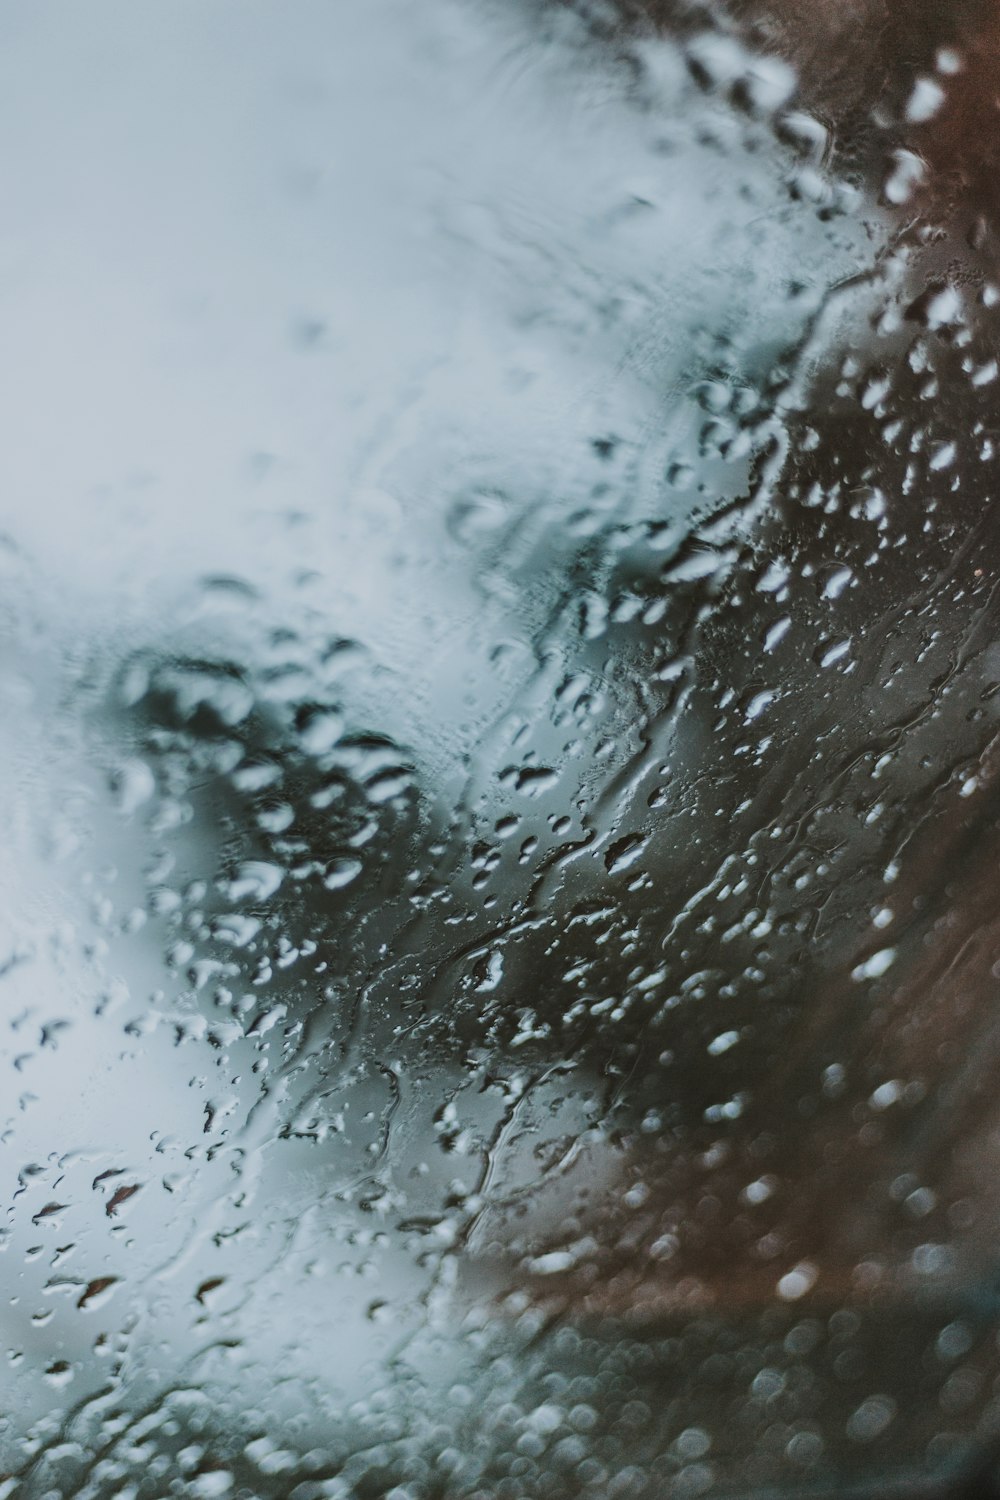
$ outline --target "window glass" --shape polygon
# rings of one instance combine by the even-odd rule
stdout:
[[[987,1456],[996,1421],[1000,732],[997,516],[996,32],[987,5],[810,8],[793,0],[704,5],[368,0],[366,5],[94,2],[10,10],[0,58],[4,443],[0,449],[0,873],[0,1497],[492,1500],[880,1493],[926,1481],[949,1485]]]

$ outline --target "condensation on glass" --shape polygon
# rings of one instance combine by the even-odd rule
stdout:
[[[489,3],[485,0],[94,4],[11,9],[0,54],[3,442],[0,452],[0,818],[0,1497],[493,1500],[879,1493],[950,1480],[987,1451],[998,1421],[1000,857],[1000,571],[995,512],[999,292],[992,171],[997,45],[987,7],[846,6]]]

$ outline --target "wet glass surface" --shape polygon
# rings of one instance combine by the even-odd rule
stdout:
[[[1000,944],[1000,571],[995,512],[1000,274],[995,237],[999,34],[986,4],[866,6],[517,4],[472,0],[124,5],[10,10],[0,58],[4,443],[0,453],[0,741],[3,899],[0,905],[0,1497],[469,1500],[949,1494],[989,1454],[998,1423]]]

